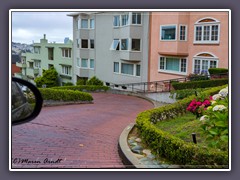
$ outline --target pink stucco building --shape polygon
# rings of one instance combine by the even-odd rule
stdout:
[[[191,73],[207,73],[208,68],[215,67],[224,68],[228,68],[229,46],[228,47],[229,27],[229,15],[227,11],[221,11],[217,12],[154,12],[150,13],[150,20],[149,51],[149,58],[148,81],[157,81],[169,79],[185,77]]]

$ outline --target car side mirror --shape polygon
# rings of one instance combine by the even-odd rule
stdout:
[[[25,123],[30,121],[37,117],[41,110],[43,102],[43,100],[40,92],[35,85],[25,80],[14,77],[12,77],[12,85],[11,90],[12,88],[11,95],[11,117],[12,125],[17,125]]]

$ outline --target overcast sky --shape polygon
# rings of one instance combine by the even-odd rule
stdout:
[[[12,12],[12,40],[13,42],[17,42],[31,44],[33,40],[35,42],[40,42],[40,39],[43,38],[43,34],[46,34],[46,38],[48,39],[48,42],[63,42],[65,37],[70,37],[68,38],[72,39],[72,31],[73,33],[72,24],[72,17],[66,15],[72,12]]]

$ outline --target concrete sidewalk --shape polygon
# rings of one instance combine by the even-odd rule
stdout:
[[[151,103],[143,99],[135,97],[115,94],[97,93],[93,93],[94,100],[94,104],[87,104],[60,106],[43,108],[39,116],[31,122],[23,125],[15,126],[12,129],[12,168],[125,168],[119,156],[117,147],[118,139],[122,131],[129,123],[134,122],[138,113],[154,107]]]

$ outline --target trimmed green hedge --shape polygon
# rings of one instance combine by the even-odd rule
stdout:
[[[138,116],[136,122],[140,133],[144,141],[149,144],[150,148],[155,154],[160,156],[165,157],[169,160],[175,163],[183,165],[223,165],[225,166],[229,164],[228,159],[228,152],[222,151],[218,151],[213,149],[201,147],[196,145],[192,143],[188,143],[172,135],[157,128],[154,124],[159,121],[170,119],[185,113],[188,105],[196,96],[194,95],[179,101],[173,104],[142,112]],[[202,91],[202,95],[208,96],[217,93],[226,86],[222,86],[220,87],[215,87],[203,92]]]
[[[90,94],[85,92],[81,92],[70,90],[65,90],[49,88],[39,88],[40,91],[44,100],[50,100],[67,101],[92,101],[93,99],[93,98]]]
[[[228,73],[228,69],[224,68],[209,68],[208,70],[210,74],[210,75],[217,74],[221,74]]]
[[[68,86],[54,87],[51,89],[55,89],[70,90],[85,91],[90,92],[101,91],[105,91],[109,90],[109,87],[105,86],[89,85],[80,85],[76,86]]]
[[[173,90],[169,93],[171,93],[170,98],[173,98],[175,94],[176,94],[175,100],[176,99],[178,100],[183,99],[189,96],[194,95],[197,93],[195,92],[200,93],[201,93],[201,92],[206,90],[210,88],[198,88],[196,89],[187,89],[177,90]]]
[[[213,87],[220,86],[226,84],[228,84],[228,79],[226,78],[221,79],[209,80],[194,81],[178,83],[173,83],[172,85],[175,90],[188,89],[195,89],[200,88]]]

